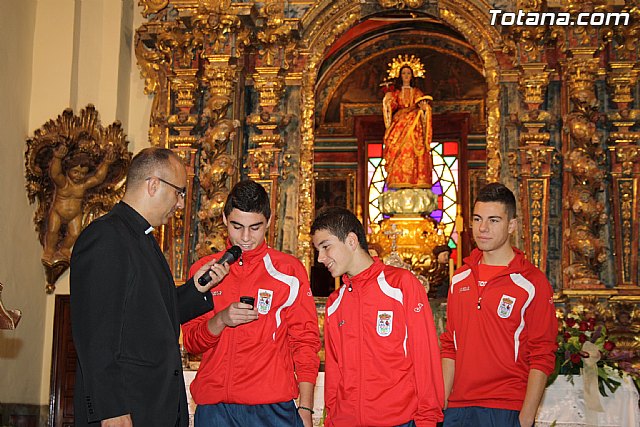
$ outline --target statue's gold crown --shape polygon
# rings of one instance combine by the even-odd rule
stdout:
[[[393,79],[399,77],[401,68],[405,66],[409,66],[412,70],[414,77],[424,78],[425,70],[421,60],[413,55],[409,56],[405,54],[406,55],[400,55],[396,58],[393,58],[392,62],[388,64],[390,68],[388,70],[388,78]]]

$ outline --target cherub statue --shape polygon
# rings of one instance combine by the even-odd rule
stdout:
[[[88,155],[79,153],[68,160],[66,175],[63,170],[63,160],[68,152],[68,147],[64,144],[60,144],[53,151],[53,157],[50,164],[49,174],[55,185],[53,200],[48,216],[46,233],[44,244],[43,261],[50,263],[57,259],[70,259],[71,249],[82,229],[83,212],[82,207],[85,191],[100,184],[105,180],[109,167],[117,158],[112,146],[108,148],[103,161],[92,176],[88,174],[92,163]],[[67,227],[65,237],[59,243],[59,234],[63,225]]]
[[[34,136],[28,139],[25,157],[25,172],[27,195],[31,203],[38,202],[34,220],[39,239],[43,247],[42,263],[45,269],[47,293],[54,292],[56,279],[68,268],[73,244],[84,227],[94,219],[108,212],[124,193],[125,176],[132,156],[127,149],[128,141],[120,123],[116,122],[106,127],[102,126],[94,106],[89,105],[75,116],[72,109],[67,109],[55,119],[50,120],[34,132]]]

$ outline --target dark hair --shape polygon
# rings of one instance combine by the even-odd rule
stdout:
[[[267,220],[271,217],[270,199],[264,187],[252,180],[244,180],[235,184],[228,196],[224,208],[224,213],[227,218],[233,209],[237,209],[244,212],[258,213],[263,214]]]
[[[512,191],[504,185],[500,183],[490,183],[481,188],[478,193],[474,203],[481,202],[497,202],[504,205],[508,215],[508,220],[516,218],[516,200]]]
[[[411,87],[415,87],[416,79],[412,68],[408,65],[404,65],[399,69],[398,74],[396,81],[397,86],[398,84],[398,88],[401,88],[403,83],[401,74],[403,69],[408,68],[411,72],[412,77],[411,77],[410,83],[409,83]]]
[[[347,209],[339,207],[329,207],[320,210],[311,227],[311,232],[312,236],[317,230],[327,230],[341,241],[344,242],[348,234],[352,232],[356,234],[360,247],[368,252],[368,244],[366,240],[365,230],[362,224],[352,212]]]
[[[154,174],[160,169],[170,168],[170,159],[173,158],[180,161],[179,157],[170,149],[155,147],[149,147],[142,150],[133,157],[127,175],[127,187],[133,188]]]

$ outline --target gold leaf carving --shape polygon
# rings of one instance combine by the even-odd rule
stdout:
[[[422,7],[426,2],[425,0],[378,0],[379,5],[385,8],[410,9],[414,9]]]
[[[94,219],[108,212],[124,193],[124,179],[132,155],[127,150],[128,142],[119,121],[104,128],[100,123],[98,113],[93,105],[89,105],[76,116],[71,109],[67,109],[54,120],[49,120],[28,139],[25,159],[27,195],[31,203],[37,202],[37,209],[34,218],[37,233],[44,249],[42,259],[47,277],[47,292],[54,292],[56,279],[68,268],[72,246],[81,230]]]

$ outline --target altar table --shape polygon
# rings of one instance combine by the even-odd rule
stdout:
[[[536,418],[536,427],[550,427],[555,420],[555,426],[560,427],[636,427],[640,426],[640,410],[638,404],[639,395],[629,375],[621,379],[621,384],[614,395],[605,396],[599,396],[604,412],[592,412],[585,407],[582,376],[572,376],[573,385],[566,376],[560,376],[546,390]]]

